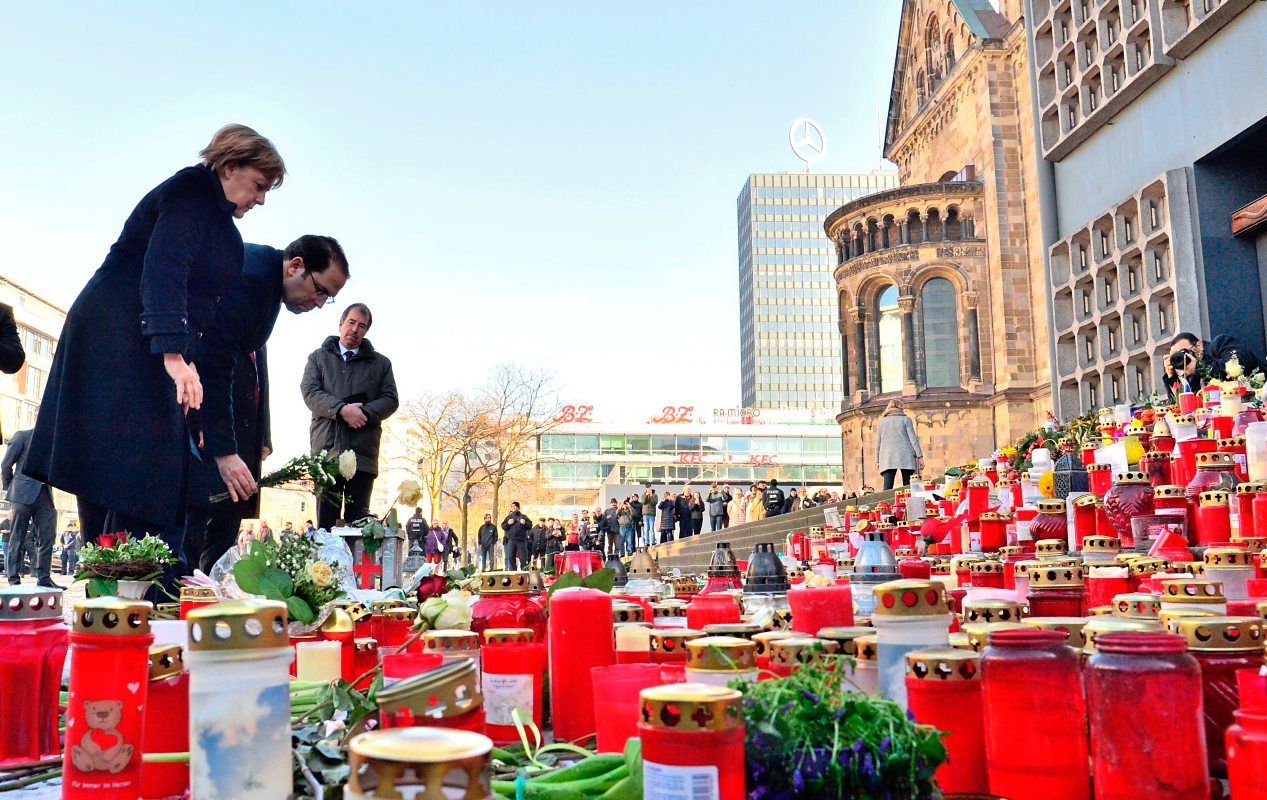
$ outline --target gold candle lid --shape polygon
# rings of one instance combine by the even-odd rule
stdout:
[[[13,585],[0,588],[0,623],[19,620],[60,619],[63,613],[62,590],[30,585]]]
[[[641,721],[648,726],[686,732],[706,730],[715,731],[733,730],[742,726],[743,722],[741,701],[742,697],[738,690],[701,684],[681,683],[643,689],[640,694],[641,704],[640,713]]]
[[[1182,617],[1174,621],[1175,632],[1185,637],[1190,651],[1260,651],[1264,650],[1263,620],[1257,617],[1239,616]]]
[[[1226,448],[1242,447],[1246,446],[1246,436],[1231,436],[1233,437],[1222,438],[1217,440],[1217,447],[1221,449]]]
[[[1018,545],[1009,545],[998,548],[1000,556],[1012,556],[1019,555],[1024,552],[1024,548]]]
[[[693,639],[702,638],[707,635],[702,631],[691,629],[653,629],[650,634],[650,652],[662,652],[666,654],[672,654],[682,652],[687,642]]]
[[[1045,568],[1052,563],[1048,561],[1041,561],[1033,559],[1019,561],[1014,564],[1014,575],[1019,576],[1028,576],[1030,571]]]
[[[948,648],[911,651],[906,654],[906,674],[917,679],[935,681],[967,681],[980,679],[980,655],[974,651]]]
[[[1186,498],[1185,487],[1174,485],[1162,485],[1154,488],[1154,498]]]
[[[397,606],[384,609],[381,616],[397,621],[404,620],[415,621],[419,613],[417,609],[409,606]]]
[[[752,635],[752,640],[756,646],[756,654],[763,656],[768,655],[770,643],[776,640],[799,637],[797,634],[789,630],[768,630]]]
[[[1085,643],[1083,630],[1088,621],[1087,617],[1036,617],[1024,619],[1023,624],[1040,629],[1060,631],[1066,634],[1066,644],[1080,649]]]
[[[1144,554],[1133,552],[1125,552],[1123,553],[1119,553],[1114,557],[1115,563],[1125,566],[1138,559],[1149,557]]]
[[[1249,550],[1242,547],[1210,547],[1205,550],[1203,558],[1205,566],[1223,568],[1240,568],[1253,569],[1254,565],[1252,555]]]
[[[1068,545],[1066,541],[1061,539],[1044,539],[1035,542],[1035,552],[1040,558],[1046,556],[1065,556],[1068,552]]]
[[[798,636],[770,642],[770,663],[786,666],[802,665],[816,661],[822,662],[827,660],[827,656],[839,654],[841,647],[840,642],[807,636]]]
[[[1260,618],[1267,620],[1267,601],[1256,602],[1256,610]]]
[[[1185,572],[1195,577],[1202,578],[1206,575],[1206,564],[1202,562],[1177,562],[1172,565],[1172,569],[1175,571]]]
[[[972,488],[985,488],[987,489],[991,487],[991,483],[985,479],[972,479],[967,482],[967,487]]]
[[[1083,552],[1116,552],[1121,550],[1121,540],[1117,537],[1102,535],[1090,535],[1083,538],[1082,549]]]
[[[218,598],[214,590],[210,587],[194,586],[181,586],[179,593],[179,600],[183,602],[217,602]]]
[[[352,620],[354,624],[358,624],[368,619],[371,615],[370,609],[363,603],[358,602],[354,602],[341,606]]]
[[[1259,553],[1267,548],[1267,536],[1242,536],[1238,535],[1231,537],[1231,541],[1234,546],[1242,547],[1254,553]]]
[[[1110,615],[1102,615],[1091,618],[1083,627],[1084,652],[1089,653],[1095,652],[1095,639],[1099,634],[1109,632],[1159,632],[1164,630],[1161,625],[1156,619],[1132,618]]]
[[[640,605],[636,603],[631,603],[613,602],[612,609],[613,623],[632,622],[645,622],[645,609]]]
[[[994,522],[1000,520],[1000,516],[998,512],[984,512],[979,515],[978,520],[983,522],[988,521]]]
[[[963,621],[969,624],[976,623],[1019,622],[1024,615],[1022,604],[1016,601],[1003,599],[985,599],[971,600],[965,599],[961,604]]]
[[[439,667],[398,681],[379,690],[376,700],[381,712],[391,714],[404,710],[410,711],[415,718],[449,719],[463,715],[482,706],[478,672],[474,659],[462,658]]]
[[[1102,605],[1088,608],[1088,617],[1107,616],[1112,616],[1114,608],[1112,605]]]
[[[534,632],[532,628],[488,628],[483,633],[484,643],[489,644],[527,644],[533,642]]]
[[[531,592],[528,571],[492,571],[483,573],[479,577],[479,583],[478,590],[480,594],[527,594]]]
[[[1073,502],[1073,506],[1076,508],[1095,508],[1100,498],[1093,494],[1085,494],[1076,498]]]
[[[1161,597],[1155,594],[1142,592],[1120,594],[1113,597],[1113,614],[1122,617],[1134,618],[1157,619],[1161,609]]]
[[[840,647],[840,652],[850,656],[856,656],[857,650],[857,640],[863,637],[876,635],[876,628],[868,626],[830,626],[818,630],[817,638],[838,643]]]
[[[1066,502],[1062,499],[1044,499],[1036,501],[1036,506],[1039,513],[1052,514],[1066,514]]]
[[[704,633],[710,636],[732,636],[752,640],[764,630],[761,626],[753,623],[739,622],[741,623],[714,623],[703,626]]]
[[[688,668],[698,670],[721,671],[736,671],[756,669],[756,644],[748,639],[726,636],[704,636],[686,641]]]
[[[1151,483],[1149,477],[1143,472],[1130,471],[1128,472],[1117,473],[1114,479],[1114,485],[1142,485]]]
[[[144,635],[150,633],[149,617],[153,609],[153,605],[146,601],[125,599],[113,596],[104,596],[75,602],[75,615],[73,629],[75,633],[102,635]]]
[[[1223,584],[1219,581],[1215,581],[1191,579],[1162,580],[1162,601],[1169,603],[1207,604],[1225,604],[1226,600],[1223,594]]]
[[[1260,482],[1242,482],[1237,484],[1236,488],[1236,492],[1238,495],[1245,494],[1255,494],[1261,491],[1262,486]]]
[[[858,661],[862,661],[875,662],[878,656],[878,647],[876,635],[865,635],[854,640],[855,648],[854,658]]]
[[[970,648],[975,652],[980,653],[988,643],[989,634],[996,631],[1007,630],[1028,630],[1024,625],[1014,622],[997,622],[993,623],[984,623],[970,624],[963,626],[962,631],[967,635]]]
[[[488,779],[488,766],[493,743],[487,736],[466,730],[421,726],[379,729],[359,734],[349,741],[349,773],[347,779],[347,794],[359,797],[395,797],[440,798],[449,796],[442,787],[445,778],[454,768],[465,773],[468,797],[492,797]],[[375,776],[371,782],[365,781],[371,773]]]
[[[443,629],[427,631],[423,635],[423,646],[425,651],[445,655],[478,649],[479,639],[476,633],[468,630]]]
[[[1085,466],[1087,472],[1106,472],[1112,470],[1112,465],[1105,463],[1092,463]]]
[[[776,609],[770,623],[771,629],[776,630],[791,630],[792,612],[788,609]]]
[[[946,602],[944,587],[941,582],[916,579],[900,579],[879,584],[874,587],[873,592],[877,603],[872,616],[888,617],[893,616],[933,616],[949,614],[949,610]]]
[[[1204,610],[1198,606],[1174,608],[1160,611],[1158,617],[1159,621],[1165,629],[1172,633],[1176,633],[1176,623],[1178,619],[1194,617],[1211,617],[1222,616],[1216,611]]]
[[[1132,575],[1137,576],[1149,575],[1167,571],[1170,566],[1170,561],[1164,558],[1150,556],[1134,559],[1127,565]]]
[[[346,610],[336,607],[331,610],[331,612],[321,626],[321,631],[329,633],[349,633],[355,631],[355,624],[352,617]]]
[[[1003,568],[1001,562],[989,560],[985,561],[980,561],[969,563],[969,570],[971,574],[1002,574]]]
[[[1029,570],[1030,588],[1080,587],[1084,585],[1085,574],[1081,566],[1066,566],[1054,567],[1045,565],[1040,568]]]
[[[1210,452],[1198,453],[1196,457],[1196,466],[1199,468],[1205,467],[1210,468],[1231,468],[1235,466],[1233,455],[1227,452],[1214,451]]]
[[[154,681],[181,674],[184,670],[183,651],[179,644],[168,644],[166,645],[154,645],[149,648],[149,668],[148,681]]]
[[[955,649],[972,651],[971,643],[967,633],[960,631],[949,633],[949,645]]]
[[[1199,494],[1200,506],[1204,507],[1227,506],[1229,502],[1229,493],[1224,490],[1212,490],[1210,491],[1204,491]]]
[[[838,572],[845,572],[852,571],[856,560],[852,557],[841,557],[836,559],[835,565]]]
[[[190,610],[186,619],[189,635],[189,647],[191,651],[210,651],[264,648],[280,648],[290,646],[286,628],[287,613],[285,604],[277,601],[247,599],[226,601]]]
[[[680,603],[666,602],[653,603],[652,607],[655,617],[686,617],[686,607]]]
[[[370,637],[354,638],[354,646],[357,651],[377,651],[377,640]]]
[[[407,604],[405,600],[394,598],[385,598],[371,601],[370,608],[372,614],[380,614],[387,609],[397,607],[406,606]]]

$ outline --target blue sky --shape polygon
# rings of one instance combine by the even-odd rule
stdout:
[[[786,143],[787,126],[797,116],[813,116],[827,131],[829,151],[818,171],[867,171],[884,167],[879,151],[899,10],[898,0],[836,0],[832,2],[566,3],[228,3],[202,7],[158,2],[10,4],[0,36],[0,135],[7,155],[0,204],[8,255],[2,274],[68,305],[98,264],[142,194],[195,157],[215,129],[227,122],[245,122],[275,140],[290,169],[285,184],[239,224],[245,239],[282,246],[301,233],[328,233],[342,240],[354,277],[339,301],[365,300],[376,314],[370,340],[391,357],[404,394],[478,382],[493,363],[512,360],[555,370],[567,401],[594,405],[599,419],[638,422],[663,405],[733,406],[739,397],[735,197],[749,172],[800,169]],[[306,414],[296,389],[304,358],[337,325],[337,309],[282,319],[271,343],[275,448],[288,456],[306,447]]]

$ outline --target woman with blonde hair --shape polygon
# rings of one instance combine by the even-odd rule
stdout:
[[[893,488],[897,474],[901,473],[901,486],[909,486],[911,475],[924,468],[924,460],[913,422],[905,412],[901,400],[893,399],[887,404],[877,428],[877,456],[876,467],[883,477],[883,489],[887,491]]]
[[[216,301],[237,281],[244,263],[243,240],[234,224],[283,181],[286,166],[270,141],[244,125],[228,125],[218,130],[200,154],[201,164],[183,168],[145,195],[124,223],[122,233],[69,310],[53,361],[25,468],[28,475],[77,496],[84,540],[92,543],[104,530],[159,534],[178,556],[182,551],[185,508],[198,483],[197,458],[187,412],[200,408],[203,388],[195,364],[188,362],[195,343],[211,320]]]
[[[750,522],[762,520],[766,517],[766,509],[760,492],[754,486],[750,491],[748,498],[747,521]]]

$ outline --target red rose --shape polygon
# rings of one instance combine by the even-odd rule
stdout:
[[[421,603],[431,597],[439,596],[444,594],[447,588],[448,581],[443,575],[431,575],[420,579],[416,594],[417,600]]]
[[[108,533],[103,533],[98,537],[97,542],[98,546],[105,548],[113,548],[117,542],[118,538],[116,534]]]

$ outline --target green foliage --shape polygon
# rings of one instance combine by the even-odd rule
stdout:
[[[246,592],[286,603],[290,618],[303,624],[310,624],[315,621],[319,609],[343,593],[337,582],[338,563],[328,565],[319,559],[316,543],[299,533],[281,535],[279,540],[252,541],[248,554],[234,563],[234,577],[239,588]]]
[[[566,572],[557,577],[549,589],[549,596],[553,595],[555,591],[568,588],[581,587],[595,589],[605,592],[610,593],[614,585],[615,577],[614,569],[605,568],[594,572],[583,578],[576,572]]]
[[[117,580],[151,580],[160,574],[163,566],[176,561],[168,544],[158,537],[151,535],[132,539],[126,533],[118,534],[103,534],[96,543],[85,544],[80,551],[79,568],[75,576],[77,580],[99,581],[95,587],[105,594],[111,594],[117,587]]]
[[[914,723],[898,704],[854,691],[841,675],[851,671],[853,660],[843,656],[828,656],[826,663],[805,665],[788,677],[753,683],[735,682],[730,685],[744,693],[748,786],[764,788],[749,795],[808,800],[834,796],[875,800],[921,800],[941,797],[932,776],[947,756],[940,731]]]
[[[316,798],[317,794],[309,783],[309,777],[318,784],[325,800],[337,800],[343,796],[343,786],[348,776],[348,755],[344,739],[347,733],[376,710],[375,696],[383,684],[379,674],[363,694],[346,681],[338,680],[321,687],[314,692],[307,690],[292,691],[292,711],[299,724],[292,726],[292,747],[296,756],[293,762],[293,786],[296,798]]]

